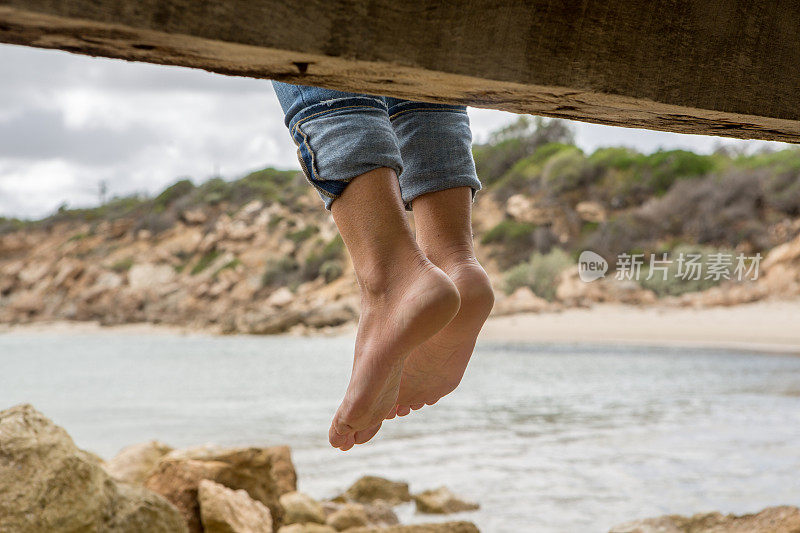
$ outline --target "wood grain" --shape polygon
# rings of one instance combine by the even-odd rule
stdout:
[[[307,0],[301,3],[269,0],[0,0],[0,42],[66,50],[77,53],[205,69],[223,74],[272,79],[366,93],[477,106],[623,126],[680,132],[800,142],[800,3],[793,0],[631,0],[581,1],[561,0],[469,0],[449,2],[414,0]]]

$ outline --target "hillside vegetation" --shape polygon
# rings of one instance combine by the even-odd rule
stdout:
[[[479,257],[486,265],[500,296],[496,312],[534,311],[604,301],[689,305],[730,303],[797,294],[800,251],[800,149],[740,154],[722,149],[708,156],[677,149],[644,154],[622,147],[602,148],[587,154],[574,145],[572,133],[564,121],[523,118],[493,134],[487,143],[474,146],[474,158],[484,189],[477,197],[473,217]],[[40,221],[0,219],[0,321],[13,322],[47,319],[99,320],[108,323],[153,321],[255,333],[335,326],[353,321],[359,312],[357,294],[345,248],[332,222],[301,173],[267,168],[233,181],[214,179],[198,184],[183,178],[153,197],[120,197],[96,208],[72,209],[66,206]],[[592,250],[605,258],[613,271],[620,253],[665,256],[694,252],[705,258],[722,253],[764,257],[759,282],[718,279],[614,280],[613,272],[592,285],[578,281],[576,259],[582,250]]]

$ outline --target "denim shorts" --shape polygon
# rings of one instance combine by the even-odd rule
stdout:
[[[351,179],[382,166],[393,169],[397,174],[403,201],[408,210],[414,198],[424,194],[457,187],[471,187],[473,194],[482,187],[476,174],[471,148],[472,139],[468,115],[464,106],[425,103],[386,97],[365,95],[272,81],[285,115],[285,122],[298,149],[298,159],[308,180],[318,191],[327,209],[344,190]]]

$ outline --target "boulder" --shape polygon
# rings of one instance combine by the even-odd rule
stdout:
[[[272,306],[280,308],[285,306],[289,304],[294,300],[295,296],[287,287],[281,287],[276,290],[267,298],[266,303]]]
[[[347,499],[362,503],[370,503],[376,500],[382,500],[393,504],[397,504],[411,501],[408,484],[403,482],[397,482],[374,476],[364,476],[358,480],[345,492],[344,497]]]
[[[162,497],[143,488],[115,481],[104,471],[96,457],[77,448],[67,433],[29,405],[20,405],[0,412],[0,530],[18,533],[38,533],[48,531],[112,531],[116,533],[138,533],[145,531],[156,533],[178,533],[188,531],[179,512]]]
[[[202,532],[199,504],[197,500],[200,481],[204,479],[214,481],[234,490],[243,489],[254,499],[264,504],[270,510],[274,524],[280,526],[283,522],[283,510],[278,500],[282,494],[296,489],[296,476],[288,447],[282,446],[267,448],[226,448],[208,446],[173,451],[163,457],[146,481],[145,486],[164,496],[182,512],[192,532]]]
[[[417,511],[422,513],[441,514],[446,514],[465,511],[471,511],[479,509],[479,504],[463,500],[457,496],[446,487],[441,487],[437,489],[428,490],[413,496],[415,502]]]
[[[510,295],[506,297],[500,297],[496,303],[492,311],[493,315],[498,316],[519,313],[536,313],[548,310],[552,305],[546,300],[538,296],[528,287],[519,287]]]
[[[354,320],[358,318],[358,312],[354,309],[346,302],[334,302],[332,303],[323,305],[312,309],[305,313],[303,318],[303,322],[310,327],[319,328],[330,326],[337,326]]]
[[[582,201],[575,205],[575,210],[578,215],[583,221],[597,223],[604,222],[607,218],[607,214],[603,205],[598,202],[592,201]]]
[[[173,267],[169,265],[163,264],[158,265],[150,263],[133,265],[128,272],[128,281],[131,288],[135,290],[151,290],[167,284],[175,279],[176,273]]]
[[[672,515],[633,521],[618,525],[612,528],[610,533],[762,533],[797,533],[800,529],[800,509],[792,506],[779,506],[765,509],[756,514],[734,515],[724,515],[718,512],[696,514],[690,517]]]
[[[403,525],[393,526],[385,528],[374,527],[354,528],[347,531],[347,533],[479,533],[479,529],[473,523],[464,521],[456,521],[452,522],[446,522],[426,524]]]
[[[367,516],[368,524],[374,526],[391,526],[399,524],[399,519],[389,503],[381,500],[377,500],[368,504],[362,504]]]
[[[300,492],[295,491],[281,495],[279,501],[284,511],[284,524],[305,523],[310,522],[324,524],[326,521],[325,513],[321,505],[309,496]]]
[[[370,525],[369,519],[363,505],[355,503],[343,505],[327,517],[326,523],[338,531],[342,531],[356,527],[362,527]]]
[[[201,480],[198,489],[198,497],[202,525],[204,533],[273,533],[271,513],[268,508],[261,503],[250,498],[245,490],[233,490],[209,480]]]
[[[105,463],[104,467],[111,476],[118,480],[138,484],[143,484],[152,470],[163,456],[173,450],[169,445],[156,441],[150,441],[129,446],[123,449],[113,458]]]

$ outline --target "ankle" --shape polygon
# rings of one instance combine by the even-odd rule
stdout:
[[[416,248],[411,250],[396,250],[361,263],[356,270],[356,275],[361,292],[363,298],[372,301],[382,300],[396,291],[396,289],[414,278],[417,272],[428,265],[432,266],[420,250]]]
[[[450,242],[446,244],[430,245],[423,245],[422,248],[427,258],[437,266],[446,272],[451,269],[456,268],[463,264],[472,263],[478,264],[473,247],[471,242]]]

